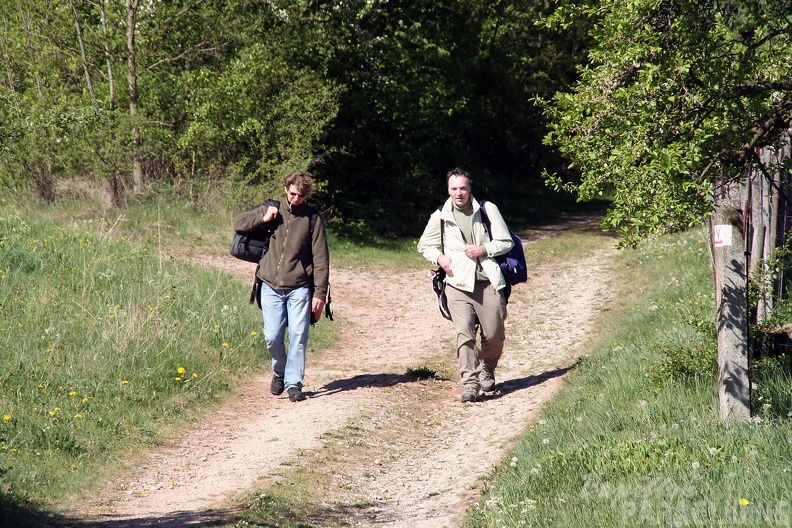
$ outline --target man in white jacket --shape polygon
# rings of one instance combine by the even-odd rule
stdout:
[[[426,259],[445,270],[448,306],[456,332],[457,359],[463,387],[462,402],[476,402],[480,391],[489,392],[495,390],[495,371],[502,353],[505,339],[505,319],[507,314],[505,290],[506,284],[495,257],[509,252],[513,244],[508,228],[496,205],[486,201],[486,213],[491,225],[491,234],[482,218],[481,205],[471,196],[471,176],[462,169],[457,168],[448,172],[447,178],[449,198],[439,210],[432,214],[416,248]],[[481,330],[481,347],[476,346],[476,330],[479,325]]]

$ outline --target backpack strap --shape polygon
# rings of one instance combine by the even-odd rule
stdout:
[[[484,223],[491,240],[493,239],[492,235],[491,224],[485,209],[486,200],[484,200],[480,203],[481,209],[482,219]],[[507,304],[513,287],[510,284],[506,283],[506,285],[504,288],[504,293]]]
[[[488,234],[491,240],[493,239],[492,234],[491,224],[485,209],[486,200],[482,200],[480,204],[481,208],[481,216]]]
[[[257,265],[256,271],[254,273],[254,278],[250,295],[249,304],[255,304],[260,310],[261,308],[260,296],[261,286],[263,282],[258,276],[258,272],[261,266]]]

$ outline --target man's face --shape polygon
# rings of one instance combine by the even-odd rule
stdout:
[[[296,185],[292,185],[287,188],[285,188],[288,202],[291,206],[299,205],[299,204],[303,203],[305,197],[299,190]]]
[[[465,207],[470,200],[470,187],[467,179],[463,176],[452,176],[448,181],[448,192],[455,205],[459,208]]]

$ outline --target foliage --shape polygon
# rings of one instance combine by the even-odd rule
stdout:
[[[245,174],[244,179],[229,182],[229,186],[282,178],[285,171],[318,161],[316,143],[320,131],[335,114],[337,94],[334,87],[300,64],[291,54],[300,34],[280,31],[279,12],[258,2],[170,2],[149,4],[137,12],[134,55],[129,51],[126,28],[129,11],[120,4],[73,2],[74,10],[64,3],[28,2],[24,9],[9,0],[2,0],[0,8],[5,14],[0,29],[0,48],[7,71],[1,91],[0,121],[12,132],[3,135],[4,158],[0,163],[0,174],[7,185],[49,186],[56,179],[89,173],[97,179],[128,175],[134,156],[143,161],[149,177],[177,182],[222,180],[229,174]],[[66,128],[59,123],[76,124],[70,116],[90,111],[103,117]],[[132,113],[132,71],[126,67],[135,58],[136,113]],[[138,129],[143,141],[139,152],[132,141],[133,128]]]
[[[751,379],[753,384],[752,399],[752,413],[765,419],[774,420],[781,418],[792,418],[792,355],[787,350],[786,354],[770,357],[759,357],[751,364]]]
[[[147,189],[128,189],[133,167],[140,166],[149,184],[165,182],[196,201],[218,197],[234,208],[277,190],[284,175],[294,169],[309,169],[317,181],[318,199],[340,233],[405,235],[422,227],[422,215],[403,211],[430,211],[444,194],[443,174],[459,164],[476,174],[478,194],[501,198],[505,209],[520,209],[543,200],[534,192],[541,166],[558,167],[556,152],[540,145],[545,131],[541,110],[531,102],[536,95],[546,97],[574,80],[574,67],[585,57],[586,25],[561,35],[533,24],[548,9],[544,0],[480,2],[357,0],[339,2],[288,0],[276,4],[251,0],[142,3],[136,12],[123,3],[0,0],[0,54],[5,68],[0,84],[0,184],[10,190],[31,189],[52,200],[57,194],[58,181],[69,177],[105,182],[113,192],[113,205],[123,205]],[[134,27],[127,28],[131,13],[137,18]]]
[[[563,390],[548,404],[487,482],[480,501],[468,511],[463,525],[468,528],[498,526],[569,527],[663,525],[788,525],[792,484],[792,464],[788,418],[778,412],[755,417],[750,423],[720,422],[714,375],[689,379],[668,377],[662,385],[655,384],[650,371],[662,358],[664,343],[683,343],[710,323],[697,316],[714,309],[710,294],[711,280],[706,241],[696,232],[679,235],[665,236],[619,255],[624,274],[616,304],[602,319],[598,336],[591,345],[590,352],[565,381]],[[680,307],[685,307],[683,320],[693,324],[680,324]],[[783,376],[774,378],[779,382],[789,382]]]
[[[697,382],[702,380],[710,382],[717,377],[718,367],[718,356],[716,330],[714,321],[715,317],[710,296],[701,296],[688,298],[684,304],[680,303],[670,317],[678,326],[677,333],[660,340],[654,345],[655,351],[659,358],[648,372],[655,382],[662,385],[673,380],[680,382],[688,381]]]
[[[780,146],[792,114],[788,64],[792,58],[792,22],[788,16],[789,3],[760,0],[730,1],[650,0],[612,1],[594,2],[561,1],[559,10],[545,20],[548,25],[567,25],[583,15],[596,20],[589,63],[580,70],[581,77],[572,93],[559,93],[544,105],[552,128],[545,141],[558,147],[582,176],[579,182],[563,181],[560,177],[547,174],[550,185],[575,191],[583,201],[614,188],[614,203],[604,224],[621,232],[624,245],[632,245],[647,237],[696,225],[711,212],[712,182],[717,179],[740,179],[756,160],[753,153],[758,146]]]

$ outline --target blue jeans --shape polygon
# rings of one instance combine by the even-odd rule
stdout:
[[[312,293],[310,288],[306,287],[289,290],[275,290],[265,283],[261,284],[261,301],[265,341],[272,360],[272,369],[275,376],[283,377],[286,390],[295,385],[301,388],[305,370],[305,359],[310,326]],[[285,334],[287,326],[289,330],[289,349],[287,354],[285,344]]]

